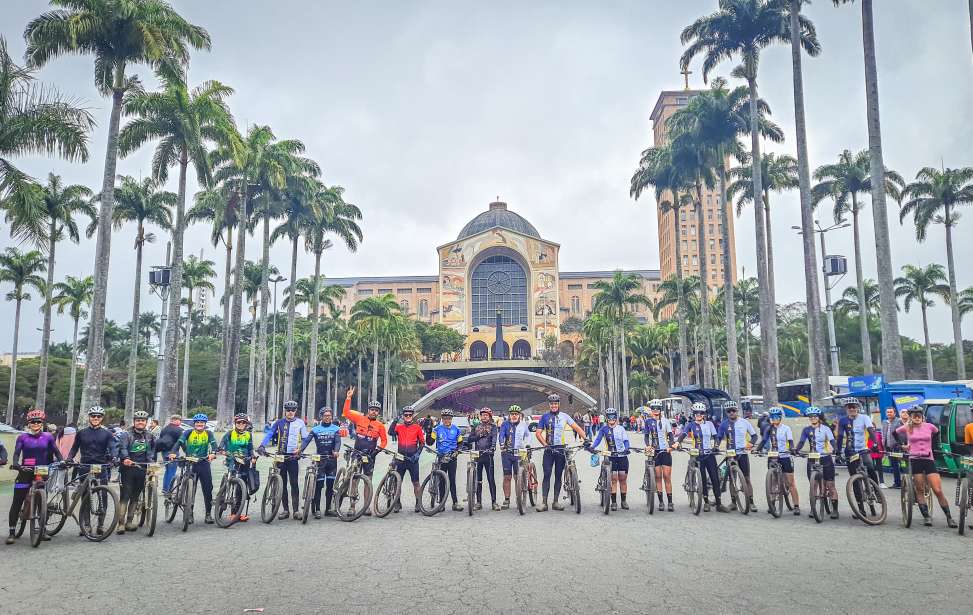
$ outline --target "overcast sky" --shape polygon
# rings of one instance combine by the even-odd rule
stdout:
[[[186,18],[211,32],[213,49],[193,55],[190,82],[217,79],[237,90],[230,103],[239,124],[269,124],[280,138],[300,138],[323,170],[325,182],[345,186],[347,199],[362,207],[365,241],[355,255],[338,246],[325,255],[322,272],[329,276],[436,273],[436,246],[454,239],[462,226],[498,195],[549,239],[561,243],[561,270],[658,268],[657,224],[651,195],[636,203],[628,197],[629,181],[642,149],[652,144],[649,115],[660,90],[679,88],[680,29],[716,6],[715,0],[600,2],[385,2],[351,3],[299,0],[178,0],[173,3]],[[875,9],[883,133],[887,166],[911,180],[920,166],[973,166],[973,63],[966,0],[882,0]],[[859,8],[820,0],[805,10],[816,23],[824,54],[804,61],[811,167],[834,161],[842,149],[859,150],[867,146]],[[95,90],[91,57],[52,61],[37,77],[89,106],[98,122],[87,165],[40,159],[19,159],[23,168],[41,179],[52,169],[66,180],[100,189],[109,105]],[[801,248],[791,226],[800,223],[796,191],[773,200],[778,302],[804,301]],[[794,154],[793,107],[789,46],[767,50],[760,68],[761,91],[789,139],[773,150]],[[108,316],[122,324],[129,320],[132,300],[134,227],[113,234]],[[933,229],[926,243],[917,245],[910,225],[901,226],[891,210],[894,266],[945,261],[942,227]],[[23,25],[48,7],[43,0],[4,0],[0,31],[15,56],[23,54]],[[59,246],[56,279],[92,273],[94,239]],[[752,213],[737,221],[737,264],[755,273]],[[37,299],[24,307],[20,351],[39,349],[41,317]],[[966,220],[960,223],[957,258],[960,288],[973,285],[972,249]],[[223,253],[208,242],[208,230],[198,225],[187,232],[187,251],[211,258],[223,271]],[[872,220],[868,211],[862,219],[866,277],[875,278]],[[951,341],[947,308],[939,304],[930,313],[934,341]],[[147,174],[150,148],[119,162],[120,174]],[[851,229],[829,234],[829,251],[852,256]],[[900,316],[904,333],[921,338],[920,315],[916,312]],[[146,266],[164,262],[164,240],[146,248]],[[54,341],[68,340],[71,332],[67,317],[54,318]],[[287,272],[288,246],[276,245],[271,260]],[[13,327],[0,328],[0,351],[10,351]],[[159,312],[159,299],[144,291],[142,309]],[[13,323],[13,304],[0,304],[0,319]],[[298,273],[309,276],[314,262],[302,254]],[[1,230],[0,249],[12,244],[6,229]],[[726,63],[715,74],[727,75],[733,66]],[[697,67],[691,85],[703,86]],[[836,292],[855,280],[850,274]]]

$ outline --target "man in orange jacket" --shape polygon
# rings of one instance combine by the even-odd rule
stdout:
[[[349,421],[355,425],[355,441],[354,448],[370,457],[370,461],[374,461],[375,456],[379,447],[383,448],[387,447],[388,437],[386,427],[378,418],[382,403],[375,401],[368,402],[367,415],[351,409],[352,398],[355,392],[355,386],[350,386],[347,391],[342,413]],[[367,475],[371,476],[374,469],[374,463],[367,463],[363,469]]]

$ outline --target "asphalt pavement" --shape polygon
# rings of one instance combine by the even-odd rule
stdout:
[[[884,526],[868,527],[851,518],[844,497],[844,471],[840,471],[841,518],[818,524],[807,517],[805,460],[796,461],[803,516],[774,518],[767,513],[763,495],[765,459],[753,463],[759,513],[690,513],[682,486],[686,455],[675,455],[674,482],[675,512],[647,513],[641,485],[644,457],[631,456],[630,510],[602,514],[594,488],[597,476],[584,453],[577,457],[582,483],[583,513],[557,512],[478,511],[473,517],[449,510],[431,519],[412,512],[412,492],[403,495],[404,511],[384,519],[365,517],[349,524],[336,519],[260,523],[257,503],[251,507],[255,519],[227,530],[197,522],[185,533],[161,520],[154,538],[130,533],[93,544],[78,536],[72,520],[60,534],[34,550],[24,538],[12,546],[0,546],[0,612],[19,615],[60,613],[105,615],[124,612],[213,614],[410,613],[742,613],[965,613],[973,538],[947,529],[937,506],[932,527],[901,528],[898,491],[888,489],[889,517]],[[946,496],[952,503],[954,482],[946,479]],[[0,496],[0,510],[6,513],[11,499]],[[461,497],[465,482],[462,457],[459,478]],[[380,462],[375,481],[384,473]]]

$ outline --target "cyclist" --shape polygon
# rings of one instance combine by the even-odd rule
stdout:
[[[629,468],[629,462],[628,457],[630,445],[630,441],[627,433],[623,426],[619,424],[617,410],[610,408],[605,411],[606,424],[599,429],[589,449],[594,451],[604,438],[606,445],[606,454],[610,455],[611,471],[611,510],[618,510],[617,491],[621,492],[621,508],[627,510],[627,475]]]
[[[435,443],[437,453],[440,459],[444,456],[457,450],[463,439],[459,428],[452,424],[453,412],[450,408],[441,410],[440,423],[434,427],[431,437]],[[464,511],[463,507],[458,502],[456,479],[457,460],[454,456],[448,463],[442,463],[441,469],[448,475],[450,493],[453,504],[451,508],[455,511]]]
[[[920,406],[909,409],[909,423],[898,428],[895,432],[906,437],[908,441],[904,447],[908,451],[911,470],[915,481],[915,492],[924,494],[930,487],[936,496],[941,508],[945,515],[948,528],[958,528],[957,523],[952,519],[948,503],[942,488],[941,477],[936,467],[933,456],[932,437],[940,431],[936,426],[924,420],[924,409]],[[920,501],[919,507],[924,519],[924,526],[931,526],[932,522],[928,509],[922,498],[916,498]]]
[[[508,410],[508,417],[501,425],[498,431],[498,439],[501,450],[501,459],[503,474],[503,482],[502,486],[504,499],[501,509],[505,510],[510,508],[511,482],[513,473],[519,471],[519,460],[517,456],[517,451],[527,448],[530,438],[530,432],[528,426],[522,419],[522,408],[518,405],[511,405]]]
[[[206,413],[198,413],[191,418],[193,429],[184,432],[169,455],[169,460],[174,460],[180,449],[185,451],[186,456],[199,458],[194,467],[197,482],[202,486],[205,510],[205,524],[211,524],[215,523],[211,515],[213,482],[210,462],[214,459],[218,449],[218,445],[215,435],[207,429],[208,417]]]
[[[253,466],[255,459],[253,441],[249,417],[244,413],[239,413],[234,416],[234,427],[224,434],[218,450],[226,456],[226,464],[229,470],[238,464],[238,474],[248,487],[247,501],[244,505],[244,511],[239,514],[239,521],[246,523],[249,519],[248,511],[249,497],[255,493],[259,485],[259,473]],[[242,457],[244,461],[240,462],[235,457]]]
[[[99,483],[108,485],[111,473],[111,464],[117,456],[117,441],[112,431],[104,427],[104,410],[99,406],[92,406],[88,412],[88,418],[89,426],[78,431],[74,442],[67,456],[67,460],[73,460],[80,451],[80,461],[83,467],[76,467],[73,472],[73,479],[87,476],[89,469],[83,466],[93,464],[103,465],[102,471],[99,477]],[[99,516],[97,528],[98,535],[103,533],[103,517]]]
[[[477,460],[476,469],[478,486],[474,509],[479,511],[482,507],[482,478],[485,471],[489,488],[493,510],[501,510],[496,501],[496,485],[494,471],[494,453],[498,439],[498,429],[492,418],[492,409],[485,407],[479,411],[479,421],[476,426],[471,429],[467,443],[470,449],[478,451],[480,454]]]
[[[53,460],[62,461],[62,456],[56,445],[52,434],[44,431],[45,411],[35,408],[27,413],[27,430],[17,436],[11,461],[11,466],[18,466],[16,475],[12,500],[8,516],[9,534],[5,541],[7,545],[15,543],[15,531],[24,502],[27,496],[34,477],[33,467],[47,465]],[[7,459],[5,454],[1,462],[6,463]],[[46,535],[41,539],[49,540]]]
[[[661,400],[654,399],[649,402],[649,410],[643,410],[645,442],[646,446],[654,448],[655,454],[656,493],[659,501],[659,510],[663,509],[663,488],[666,495],[667,511],[674,511],[671,482],[673,431],[671,421],[662,415],[663,404]]]
[[[351,409],[352,396],[356,390],[354,386],[350,386],[347,391],[342,413],[350,422],[354,429],[354,448],[365,455],[362,465],[362,472],[370,478],[374,472],[374,461],[379,447],[386,448],[388,440],[388,434],[385,426],[378,418],[381,408],[381,403],[377,401],[368,402],[367,415]],[[370,506],[363,512],[367,516],[371,516]]]
[[[421,426],[414,419],[414,409],[410,406],[406,406],[402,411],[400,420],[395,423],[394,431],[398,446],[398,453],[405,457],[406,461],[397,463],[397,469],[403,477],[407,471],[411,479],[415,496],[414,512],[420,512],[419,503],[420,498],[419,491],[420,487],[419,478],[419,459],[422,449],[425,444],[425,435]],[[393,509],[397,514],[401,509],[401,498],[398,499]]]
[[[167,459],[169,452],[174,449],[184,431],[181,426],[182,418],[179,414],[174,414],[170,416],[169,422],[166,426],[162,428],[156,440],[156,445],[158,453]],[[164,494],[168,494],[172,483],[176,475],[177,465],[173,463],[167,463],[163,477],[162,489]]]
[[[802,430],[800,438],[793,452],[801,452],[806,441],[810,443],[811,451],[821,454],[820,463],[822,465],[826,496],[831,500],[831,519],[839,519],[838,506],[838,498],[835,486],[835,466],[831,451],[836,450],[836,440],[830,428],[822,420],[822,410],[815,406],[809,406],[805,412],[810,424]],[[812,464],[807,463],[807,475],[810,480]],[[814,516],[812,511],[808,516]],[[812,508],[815,503],[811,502]]]
[[[717,512],[729,512],[728,508],[724,507],[721,502],[720,484],[718,468],[715,453],[718,447],[717,431],[712,422],[706,419],[707,411],[706,405],[700,402],[692,404],[693,421],[687,423],[682,433],[675,444],[675,448],[679,448],[682,442],[687,436],[692,435],[696,447],[700,453],[698,461],[701,470],[704,505],[704,512],[710,512],[710,503],[708,499],[708,485],[713,487]]]
[[[147,469],[144,465],[156,459],[155,438],[147,428],[148,412],[140,410],[134,412],[132,429],[121,433],[118,439],[118,452],[121,459],[120,474],[119,520],[117,534],[136,531],[138,527],[134,520],[136,505],[144,488]]]
[[[282,509],[277,518],[282,520],[290,517],[290,508],[288,504],[288,482],[291,487],[291,500],[294,510],[294,519],[300,520],[298,471],[299,467],[299,450],[304,439],[308,434],[308,429],[304,421],[297,416],[298,410],[297,401],[289,400],[283,403],[284,418],[276,420],[266,432],[258,450],[259,454],[266,454],[266,446],[276,439],[276,447],[278,454],[286,455],[285,459],[280,465],[282,480]]]
[[[548,496],[550,491],[551,475],[554,474],[554,497],[551,506],[554,510],[564,510],[559,502],[563,476],[566,460],[564,449],[568,428],[579,436],[587,447],[590,443],[581,427],[566,413],[560,413],[560,397],[556,394],[548,395],[549,411],[542,416],[535,434],[542,447],[546,447],[543,456],[543,502],[535,508],[539,512],[544,512],[548,510]]]
[[[846,415],[838,421],[836,438],[838,450],[843,450],[848,461],[847,466],[849,476],[853,476],[858,470],[860,464],[864,464],[867,474],[878,485],[880,481],[870,453],[879,451],[876,431],[870,416],[861,412],[861,403],[856,397],[847,397],[840,401],[846,411]],[[850,457],[854,454],[859,454],[859,461],[851,461]],[[861,494],[856,490],[856,498],[861,498]]]
[[[315,519],[321,519],[322,515],[320,507],[322,487],[325,489],[325,509],[324,516],[336,516],[331,507],[333,501],[334,489],[337,467],[337,459],[341,448],[340,426],[334,422],[332,409],[328,407],[322,407],[319,413],[319,422],[304,439],[300,450],[303,451],[313,439],[316,447],[316,451],[322,458],[318,466],[318,472],[312,504],[312,512]]]
[[[727,450],[734,449],[737,453],[736,460],[745,478],[745,487],[747,502],[751,512],[757,511],[754,501],[752,484],[750,478],[750,463],[748,451],[752,449],[756,441],[757,431],[748,420],[738,418],[739,408],[735,401],[731,400],[724,403],[723,408],[727,416],[720,425],[717,438],[721,442],[725,440]]]
[[[793,433],[790,427],[782,423],[783,411],[781,407],[771,407],[768,413],[769,420],[765,428],[761,441],[757,446],[757,450],[763,450],[765,446],[769,446],[768,450],[778,452],[778,462],[786,479],[793,507],[793,515],[800,516],[799,499],[794,472],[793,460],[791,459],[790,452],[794,447],[794,440]]]

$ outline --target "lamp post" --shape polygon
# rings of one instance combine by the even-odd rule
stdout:
[[[171,242],[167,242],[166,255],[166,264],[162,266],[154,266],[149,273],[149,282],[151,291],[159,296],[162,301],[158,350],[157,355],[157,379],[154,400],[154,418],[161,423],[161,403],[163,380],[164,344],[167,321],[167,306],[169,291],[171,270],[169,266],[171,255]]]
[[[849,227],[850,223],[844,222],[836,223],[826,227],[822,227],[819,221],[814,220],[815,228],[814,232],[820,234],[820,239],[822,258],[822,270],[824,277],[827,322],[829,338],[831,371],[834,376],[840,375],[839,360],[839,349],[837,345],[834,317],[831,296],[831,291],[837,283],[847,272],[847,262],[844,256],[827,254],[825,236],[828,232]],[[801,227],[792,226],[799,234],[803,234]],[[828,278],[838,276],[834,283],[829,283]]]
[[[270,386],[272,391],[269,397],[275,418],[278,411],[277,387],[276,376],[276,343],[274,342],[271,348],[272,357],[271,366]],[[286,277],[278,275],[273,277],[269,277],[268,281],[274,285],[274,290],[272,328],[271,339],[276,340],[277,295],[277,287],[278,283],[286,281]]]

